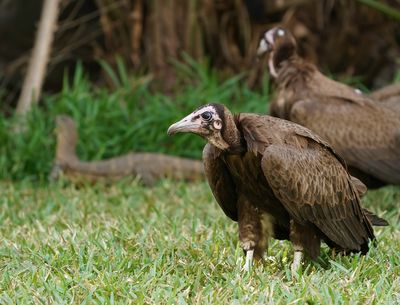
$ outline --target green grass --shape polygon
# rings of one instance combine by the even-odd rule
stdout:
[[[178,88],[168,96],[149,90],[149,80],[145,77],[128,76],[121,63],[117,71],[107,70],[115,84],[115,90],[92,86],[86,79],[81,67],[77,67],[73,80],[64,84],[63,89],[59,94],[45,97],[44,101],[28,115],[26,131],[19,134],[12,133],[16,118],[5,118],[0,115],[0,180],[9,179],[13,181],[27,180],[45,181],[51,169],[55,149],[54,120],[57,114],[66,113],[72,116],[77,122],[80,138],[77,151],[81,158],[87,160],[96,160],[114,156],[131,151],[146,151],[161,152],[195,158],[200,158],[204,140],[186,134],[176,138],[167,137],[166,131],[169,125],[191,112],[201,105],[213,101],[218,101],[227,105],[234,111],[260,112],[265,113],[267,109],[268,93],[269,87],[266,79],[263,90],[257,92],[250,90],[238,75],[224,80],[212,70],[208,69],[206,64],[194,62],[188,58],[186,64],[177,64],[178,76]]]
[[[269,91],[267,79],[261,91],[255,92],[245,86],[240,77],[222,78],[207,67],[207,63],[197,63],[187,58],[185,64],[177,64],[179,85],[169,96],[150,92],[148,78],[129,76],[120,62],[116,71],[104,66],[115,86],[115,90],[93,87],[86,79],[79,65],[71,82],[65,82],[62,92],[48,97],[27,116],[27,130],[18,134],[12,132],[16,119],[0,117],[0,289],[0,304],[272,304],[395,304],[400,302],[400,251],[399,220],[400,188],[386,188],[376,192],[369,192],[364,201],[369,208],[390,221],[390,227],[377,229],[378,247],[373,249],[365,256],[336,257],[324,246],[320,260],[305,263],[302,276],[298,279],[292,279],[288,268],[292,259],[291,243],[272,241],[266,262],[256,266],[249,275],[242,272],[243,254],[239,246],[236,225],[225,216],[215,202],[206,183],[190,184],[163,181],[153,188],[144,188],[135,181],[125,181],[108,187],[102,186],[76,188],[62,183],[48,184],[47,179],[54,156],[54,117],[62,112],[72,115],[77,122],[80,136],[77,152],[82,159],[93,160],[114,156],[129,151],[154,151],[199,158],[205,142],[198,137],[184,135],[174,138],[167,137],[166,130],[169,125],[203,103],[214,101],[223,102],[234,111],[266,112]]]
[[[400,248],[399,223],[400,189],[389,188],[369,193],[365,201],[367,206],[387,218],[391,223],[390,227],[376,229],[379,244],[365,256],[335,257],[325,246],[318,262],[306,261],[301,278],[292,280],[289,270],[293,252],[289,242],[272,241],[265,263],[255,266],[250,275],[240,271],[243,261],[243,254],[238,244],[237,225],[225,216],[215,202],[206,183],[188,184],[163,181],[153,188],[144,188],[135,182],[126,181],[109,187],[101,186],[76,188],[59,184],[33,186],[29,183],[1,183],[0,228],[0,304],[254,304],[395,304],[400,302]]]

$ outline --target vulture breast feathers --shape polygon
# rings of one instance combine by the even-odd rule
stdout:
[[[206,176],[215,198],[227,216],[239,223],[239,236],[243,249],[248,252],[255,250],[255,255],[261,258],[268,238],[290,239],[296,249],[305,250],[313,259],[319,255],[320,239],[324,240],[329,246],[346,251],[368,251],[368,241],[374,239],[374,233],[369,219],[382,220],[372,214],[366,214],[361,207],[360,198],[366,187],[359,181],[349,175],[343,161],[328,144],[308,129],[294,123],[265,115],[247,114],[232,115],[226,107],[220,104],[209,104],[199,108],[169,128],[168,133],[189,132],[197,134],[208,140],[203,152],[203,158]]]
[[[376,102],[356,89],[330,79],[319,72],[315,66],[299,57],[296,52],[296,46],[293,36],[286,30],[279,28],[275,28],[265,33],[260,43],[259,54],[269,53],[269,61],[270,73],[275,79],[278,87],[276,99],[270,104],[270,111],[271,115],[286,119],[302,125],[312,130],[329,142],[338,153],[344,158],[352,173],[370,187],[377,187],[387,184],[400,184],[400,108],[389,107],[387,103]]]

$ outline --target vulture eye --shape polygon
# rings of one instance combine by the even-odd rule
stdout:
[[[208,111],[204,112],[201,114],[201,116],[205,121],[210,121],[212,117],[212,113]]]
[[[281,29],[278,29],[277,31],[277,35],[282,37],[283,36],[285,35],[285,30]]]

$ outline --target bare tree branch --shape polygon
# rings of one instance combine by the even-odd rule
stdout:
[[[16,111],[20,114],[26,113],[31,107],[31,103],[37,103],[38,99],[39,99],[46,70],[46,66],[48,61],[57,21],[59,10],[61,0],[45,0],[42,10],[42,13],[36,38],[32,54],[24,81],[21,94],[18,102]]]

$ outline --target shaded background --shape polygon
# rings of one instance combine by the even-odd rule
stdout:
[[[42,97],[27,115],[26,127],[19,133],[14,132],[19,117],[13,115],[29,59],[41,10],[42,0],[0,0],[0,180],[18,181],[23,180],[46,181],[52,167],[55,153],[54,118],[61,113],[69,115],[76,121],[79,135],[77,154],[83,160],[91,161],[114,157],[129,152],[157,152],[199,159],[205,142],[199,137],[182,135],[173,139],[166,134],[167,127],[203,103],[217,101],[226,104],[233,112],[252,112],[265,113],[273,91],[264,61],[256,61],[255,53],[260,35],[267,29],[277,25],[287,26],[298,39],[300,53],[315,63],[327,75],[368,91],[399,80],[400,36],[400,0],[354,0],[217,0],[63,0]]]
[[[290,29],[297,39],[300,53],[315,63],[325,72],[342,80],[355,79],[370,88],[376,88],[391,82],[399,67],[400,39],[400,0],[369,1],[331,0],[170,0],[64,0],[45,84],[45,91],[60,91],[66,70],[71,76],[78,60],[82,63],[92,82],[101,85],[113,86],[108,73],[104,73],[99,62],[107,63],[109,67],[115,67],[117,55],[122,58],[127,71],[139,75],[148,75],[151,79],[152,88],[169,94],[178,84],[174,65],[186,54],[194,59],[208,59],[208,65],[219,70],[222,75],[245,73],[245,80],[251,88],[259,88],[263,67],[253,59],[260,34],[270,27],[280,24]],[[33,43],[42,5],[42,0],[0,0],[0,86],[3,112],[10,112],[15,106]]]

